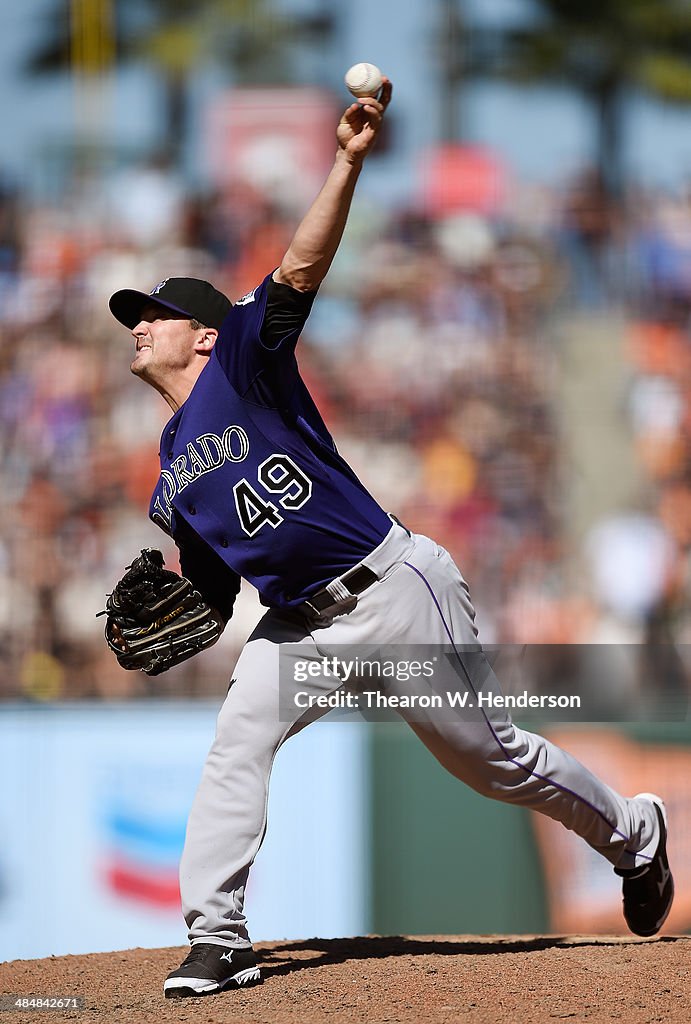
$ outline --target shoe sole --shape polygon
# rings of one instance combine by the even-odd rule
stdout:
[[[646,799],[659,808],[663,819],[666,835],[668,834],[668,822],[666,808],[665,804],[661,797],[655,794],[647,792],[643,792],[635,795],[634,799]],[[671,880],[671,885],[670,900],[663,916],[656,924],[655,929],[647,932],[633,932],[641,937],[651,937],[658,933],[661,928],[664,924],[671,911],[675,895],[674,880],[672,875]]]
[[[666,830],[668,830],[668,824],[666,808],[663,799],[655,794],[647,792],[642,792],[635,795],[632,799],[646,799],[660,807]]]
[[[231,977],[221,984],[211,983],[209,987],[202,989],[193,988],[190,984],[177,985],[168,981],[164,982],[164,994],[166,998],[176,998],[199,997],[216,994],[227,990],[251,987],[263,983],[260,968],[258,966],[248,968]]]

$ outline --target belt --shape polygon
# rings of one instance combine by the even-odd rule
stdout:
[[[368,567],[360,565],[342,575],[339,579],[339,583],[344,587],[350,597],[356,597],[380,578]],[[331,608],[342,600],[334,596],[326,586],[304,601],[305,605],[311,610],[318,614],[322,614],[327,608]]]
[[[374,571],[363,565],[357,565],[304,601],[304,605],[311,611],[320,615],[326,610],[338,605],[350,605],[350,598],[355,598],[379,579]],[[389,513],[391,519],[403,528],[410,535],[410,531],[393,515]]]

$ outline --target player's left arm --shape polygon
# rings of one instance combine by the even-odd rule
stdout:
[[[181,516],[176,516],[176,529],[174,538],[179,554],[180,567],[182,576],[188,579],[214,611],[223,630],[232,616],[235,600],[240,590],[240,577],[223,560],[192,528]]]
[[[320,192],[297,229],[279,268],[274,272],[273,280],[302,292],[311,292],[317,289],[328,272],[343,235],[354,191],[364,160],[376,142],[392,92],[392,83],[385,77],[379,99],[364,97],[353,103],[344,111],[337,129],[338,148],[334,164]]]

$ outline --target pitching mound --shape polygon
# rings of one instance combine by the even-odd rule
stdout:
[[[416,1022],[427,1024],[461,1021],[476,1024],[540,1024],[552,1020],[601,1022],[621,1019],[630,1024],[650,1024],[658,1021],[686,1023],[691,1019],[691,999],[686,970],[691,952],[691,937],[666,937],[648,941],[622,937],[375,937],[258,944],[265,983],[252,989],[186,1000],[165,1000],[162,995],[162,979],[187,953],[186,947],[61,957],[0,964],[0,994],[20,996],[83,996],[84,1010],[13,1011],[2,1018],[13,1024],[74,1020],[82,1024],[165,1024],[171,1022],[230,1024],[289,1024]]]

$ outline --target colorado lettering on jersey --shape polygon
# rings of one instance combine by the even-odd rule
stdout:
[[[248,456],[250,448],[249,437],[242,427],[235,425],[229,425],[221,436],[214,433],[204,433],[188,443],[185,452],[177,456],[170,464],[170,470],[162,468],[160,476],[160,493],[156,494],[152,504],[152,518],[160,521],[169,530],[172,522],[172,505],[174,497],[182,492],[192,482],[202,476],[218,469],[227,461],[236,463],[244,461]]]

